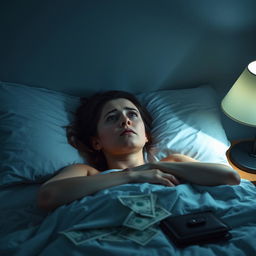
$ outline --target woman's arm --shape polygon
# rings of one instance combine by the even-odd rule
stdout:
[[[105,174],[101,175],[99,174],[88,176],[76,176],[50,181],[46,184],[42,185],[39,191],[38,199],[38,203],[39,207],[49,211],[54,209],[59,206],[66,204],[83,197],[94,193],[106,188],[126,183],[130,181],[127,173],[121,172],[117,172],[113,173]],[[72,168],[72,165],[67,168]]]
[[[133,174],[133,172],[128,169],[122,171],[103,174],[99,174],[99,171],[87,165],[79,164],[81,165],[72,165],[63,169],[62,172],[43,184],[39,190],[38,199],[38,206],[43,209],[50,211],[60,206],[81,198],[87,195],[93,194],[103,189],[123,184],[131,183],[146,182],[165,185],[168,186],[174,186],[180,183],[172,175],[163,173],[158,175],[159,170],[141,170],[140,172],[136,172],[136,178]]]
[[[162,161],[167,162],[198,162],[197,160],[186,155],[180,154],[172,154],[168,156],[162,159],[161,158],[161,163]]]
[[[176,161],[166,162],[167,158],[164,162],[149,163],[144,165],[129,169],[132,171],[138,171],[148,169],[155,169],[159,170],[159,175],[162,172],[173,175],[177,177],[185,180],[189,182],[201,185],[207,185],[211,186],[228,184],[229,185],[238,185],[240,182],[240,177],[238,173],[234,170],[227,166],[223,164],[208,163],[204,163],[195,161],[188,161],[184,162],[180,161]],[[136,172],[133,172],[135,176],[136,176]]]
[[[175,177],[181,178],[193,183],[204,185],[239,184],[240,178],[238,174],[232,169],[224,165],[216,164],[210,164],[197,162],[190,159],[186,158],[187,162],[181,162],[178,160],[186,160],[175,155],[176,159],[174,162],[164,162],[150,163],[140,166],[126,169],[122,171],[105,174],[101,175],[97,170],[89,166],[81,164],[79,165],[72,165],[63,169],[63,171],[42,185],[39,191],[38,198],[38,203],[39,207],[49,211],[54,209],[59,206],[72,202],[85,196],[93,194],[103,189],[123,184],[132,183],[142,183],[146,182],[168,186],[174,186],[179,184],[179,182]]]

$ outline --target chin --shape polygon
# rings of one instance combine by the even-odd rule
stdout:
[[[137,145],[132,144],[134,145],[128,145],[120,147],[118,151],[120,153],[126,154],[130,154],[138,152],[143,151],[143,147],[145,146]]]

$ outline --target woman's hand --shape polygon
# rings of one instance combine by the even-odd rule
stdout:
[[[159,184],[172,187],[180,184],[179,180],[173,175],[169,173],[166,173],[158,169],[152,168],[150,164],[147,164],[139,166],[133,168],[129,168],[125,169],[129,174],[132,183],[141,183],[146,182],[155,184]]]

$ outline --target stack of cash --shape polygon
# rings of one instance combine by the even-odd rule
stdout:
[[[106,228],[90,230],[76,231],[60,232],[64,235],[69,239],[76,245],[81,245],[89,241],[94,239],[98,239],[106,241],[120,241],[131,240],[143,246],[147,244],[160,230],[155,226],[158,222],[167,217],[171,214],[170,212],[160,206],[156,204],[157,199],[156,195],[152,194],[137,195],[119,196],[118,197],[119,202],[131,210],[130,212],[124,221],[121,227],[115,228]]]

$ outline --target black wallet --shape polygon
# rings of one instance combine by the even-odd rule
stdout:
[[[174,244],[179,247],[182,247],[195,244],[201,244],[225,241],[231,238],[231,234],[228,232],[231,228],[227,225],[220,219],[211,211],[204,211],[191,214],[172,216],[168,217],[160,222],[160,226],[163,231]]]

